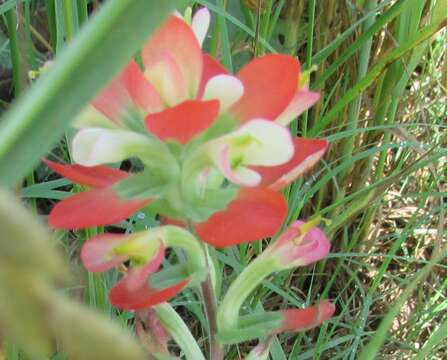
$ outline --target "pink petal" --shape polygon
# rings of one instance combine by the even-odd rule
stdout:
[[[281,262],[287,267],[291,267],[304,266],[320,260],[326,257],[329,252],[331,246],[324,232],[317,227],[314,228],[305,234],[303,239],[299,243],[295,244],[295,239],[300,236],[300,227],[305,223],[302,221],[296,221],[285,230],[284,232],[268,251],[277,252]]]
[[[137,106],[148,112],[161,111],[164,106],[160,97],[155,89],[145,78],[142,72],[136,63],[132,59],[118,76],[111,81],[93,101],[93,105],[101,112],[116,123],[120,123],[122,115],[133,106]]]
[[[167,53],[160,54],[159,61],[153,63],[150,67],[146,68],[144,75],[156,89],[167,105],[172,106],[176,105],[190,98],[188,85],[181,71],[181,69],[173,57]]]
[[[86,269],[91,272],[104,272],[113,268],[127,260],[127,255],[116,255],[113,251],[116,246],[127,240],[126,235],[105,233],[95,236],[86,241],[82,247],[80,257]]]
[[[207,54],[203,54],[203,69],[199,89],[197,99],[201,99],[204,93],[205,87],[209,80],[217,75],[228,74],[227,70],[214,58]]]
[[[135,290],[129,289],[126,279],[124,277],[112,288],[109,295],[109,299],[112,305],[123,310],[138,310],[150,307],[159,304],[168,300],[175,296],[177,294],[188,284],[189,280],[184,280],[170,287],[162,289],[155,289],[145,285]]]
[[[261,166],[253,167],[253,169],[261,175],[262,179],[261,186],[267,186],[275,190],[280,190],[298,178],[302,176],[319,161],[324,154],[328,147],[328,142],[325,140],[300,138],[298,137],[293,139],[295,149],[293,158],[283,165],[269,167]]]
[[[114,123],[121,124],[121,119],[124,112],[131,106],[132,102],[129,94],[126,88],[126,85],[122,78],[121,74],[112,80],[101,92],[92,102],[95,108],[105,115],[109,119],[113,121]]]
[[[98,166],[88,167],[75,164],[66,164],[68,165],[61,164],[48,160],[43,160],[46,165],[52,170],[73,182],[83,185],[95,187],[106,187],[125,179],[128,177],[128,173],[120,170],[104,166]]]
[[[164,54],[169,54],[178,65],[185,80],[188,85],[189,92],[191,97],[195,98],[200,83],[202,71],[203,62],[201,49],[196,37],[191,27],[182,20],[172,15],[166,23],[159,28],[144,47],[141,54],[146,69],[155,63],[159,61]]]
[[[55,229],[79,229],[113,224],[128,218],[149,203],[151,199],[141,200],[129,200],[120,198],[116,192],[110,187],[96,189],[86,192],[78,193],[57,203],[49,215],[48,221],[50,226]]]
[[[318,305],[302,309],[292,309],[281,311],[283,317],[283,321],[280,328],[274,333],[278,333],[286,331],[304,331],[320,325],[324,321],[332,317],[335,311],[335,305],[327,300],[322,300]]]
[[[207,243],[220,248],[253,241],[273,236],[282,224],[287,214],[287,203],[281,194],[267,188],[242,188],[237,198],[230,203],[227,208],[214,214],[206,221],[196,225],[196,230],[200,238]]]
[[[231,111],[239,121],[244,122],[256,118],[262,118],[274,121],[287,107],[292,100],[298,87],[300,64],[296,59],[288,55],[272,54],[255,59],[243,67],[236,76],[243,82],[244,88],[244,94],[240,100],[232,107]]]
[[[146,79],[143,73],[135,61],[131,61],[125,70],[122,75],[124,78],[128,92],[133,101],[133,103],[148,113],[158,112],[164,109],[164,103],[157,91]]]
[[[310,91],[304,88],[298,90],[286,109],[280,114],[275,121],[285,126],[289,124],[292,120],[296,118],[316,103],[320,98],[320,93]]]
[[[190,139],[208,128],[217,117],[219,109],[219,102],[215,100],[208,101],[188,100],[178,105],[156,114],[150,114],[145,120],[147,128],[152,133],[162,140],[175,140],[183,144],[187,143]]]

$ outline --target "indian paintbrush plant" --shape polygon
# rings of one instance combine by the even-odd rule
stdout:
[[[271,274],[316,262],[328,254],[330,245],[317,220],[296,221],[280,233],[287,214],[287,203],[281,191],[317,163],[329,146],[325,140],[294,137],[286,126],[319,100],[319,94],[309,90],[297,59],[287,55],[272,54],[253,59],[234,76],[201,49],[210,21],[209,11],[203,7],[192,16],[172,15],[143,46],[137,62],[132,60],[123,70],[92,102],[72,124],[77,130],[71,144],[72,164],[60,164],[46,159],[46,164],[54,171],[87,189],[56,204],[49,216],[49,224],[56,229],[79,229],[116,224],[144,208],[159,217],[161,225],[132,233],[104,233],[91,237],[82,247],[81,260],[89,272],[105,272],[117,267],[124,275],[110,290],[110,302],[119,309],[135,312],[135,317],[152,324],[143,329],[137,323],[137,333],[157,359],[171,359],[166,343],[171,338],[176,341],[188,360],[206,359],[186,325],[168,301],[187,288],[192,288],[202,300],[209,326],[210,359],[223,359],[226,345],[257,339],[261,342],[245,359],[267,359],[272,337],[278,333],[303,331],[319,325],[334,314],[335,307],[325,299],[307,308],[244,314],[242,306],[249,295]],[[273,238],[269,246],[249,264],[227,289],[217,289],[215,257],[210,256],[210,247],[219,249],[264,239]],[[166,270],[161,266],[169,248],[182,249],[187,259]],[[118,164],[129,158],[138,159],[141,171],[131,173],[103,164]]]

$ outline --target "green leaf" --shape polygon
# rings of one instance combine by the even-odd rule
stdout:
[[[129,61],[141,45],[173,9],[175,5],[180,5],[181,0],[110,0],[104,4],[102,9],[85,26],[46,73],[11,108],[2,120],[0,130],[0,178],[2,183],[10,187],[18,183],[22,178],[55,143],[62,134],[66,126],[99,90],[118,73],[121,68]]]

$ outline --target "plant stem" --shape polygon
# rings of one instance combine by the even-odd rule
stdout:
[[[74,36],[76,31],[75,22],[75,18],[73,10],[73,6],[71,0],[64,0],[62,6],[63,4],[63,9],[64,27],[66,39],[67,42],[71,40]]]
[[[205,314],[208,321],[209,331],[210,360],[224,360],[224,349],[217,337],[218,330],[217,321],[217,301],[211,274],[212,269],[210,263],[211,260],[209,254],[208,248],[206,244],[202,242],[205,254],[206,261],[206,265],[208,269],[208,273],[206,279],[201,284],[201,289]],[[191,221],[188,221],[188,230],[200,240],[197,233],[195,231]]]
[[[188,360],[205,360],[205,359],[196,341],[189,330],[187,326],[179,315],[169,303],[163,303],[154,307],[155,311],[158,315],[162,324],[182,350]]]
[[[224,351],[223,347],[220,343],[217,338],[217,303],[212,283],[210,273],[207,277],[201,284],[201,289],[204,302],[204,307],[208,322],[209,326],[210,346],[210,360],[223,360],[224,356]]]

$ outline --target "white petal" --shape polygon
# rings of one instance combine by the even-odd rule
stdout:
[[[192,21],[192,29],[200,45],[201,47],[203,43],[209,28],[210,22],[210,14],[209,10],[205,7],[197,11],[194,15]]]
[[[130,157],[135,156],[143,152],[145,147],[150,145],[150,140],[143,135],[129,131],[123,130],[111,130],[99,128],[86,128],[79,131],[73,139],[72,146],[72,155],[75,162],[85,166],[93,166],[108,163],[118,162]]]
[[[222,113],[225,111],[235,103],[243,96],[244,89],[243,85],[241,81],[235,77],[230,75],[218,75],[211,78],[207,83],[204,91],[203,100],[219,99],[220,103],[220,112]]]
[[[242,166],[235,169],[234,174],[235,176],[233,182],[239,185],[249,187],[254,187],[260,184],[260,183],[262,179],[261,175],[255,171],[248,168]]]
[[[250,135],[253,140],[243,151],[244,164],[249,165],[274,166],[283,164],[290,160],[294,153],[294,144],[290,133],[288,129],[272,121],[261,119],[256,119],[248,122],[241,127],[237,132],[241,135]]]
[[[296,93],[294,97],[290,103],[284,111],[279,115],[275,121],[283,126],[287,126],[290,122],[312,106],[320,99],[320,93],[310,91],[306,89],[299,89]]]

